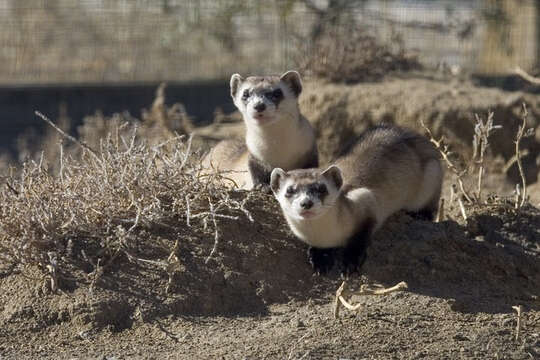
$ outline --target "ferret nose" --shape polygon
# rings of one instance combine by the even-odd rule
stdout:
[[[254,107],[254,108],[257,112],[261,112],[265,110],[266,109],[266,105],[264,103],[260,102],[261,103],[257,103]]]
[[[300,205],[301,207],[306,210],[310,209],[313,205],[313,201],[308,199],[304,200],[300,203]]]

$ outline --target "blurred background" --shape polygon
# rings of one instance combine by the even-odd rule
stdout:
[[[34,115],[34,110],[40,110],[52,118],[67,117],[75,124],[80,124],[85,116],[100,111],[106,115],[127,110],[138,117],[141,108],[151,106],[158,83],[167,82],[167,103],[181,102],[195,125],[212,122],[216,109],[230,113],[234,108],[228,94],[228,79],[232,73],[251,74],[281,73],[288,69],[299,69],[304,77],[325,77],[334,82],[378,81],[390,71],[415,71],[473,77],[483,84],[507,87],[515,86],[512,70],[517,66],[534,75],[539,65],[540,39],[540,6],[536,0],[279,0],[272,1],[232,0],[0,0],[0,119],[1,123],[0,150],[17,153],[17,136],[29,131],[39,135],[45,127]],[[359,65],[349,70],[346,65],[354,62]]]

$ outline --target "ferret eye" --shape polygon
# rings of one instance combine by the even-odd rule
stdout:
[[[242,95],[242,100],[246,101],[244,100],[246,100],[250,97],[250,93],[249,89],[248,89],[244,90],[244,91]]]
[[[317,189],[317,192],[321,194],[326,194],[327,192],[327,188],[325,184],[320,184]]]
[[[276,99],[279,99],[283,97],[283,93],[281,89],[277,88],[279,89],[277,89],[272,92],[272,96]]]
[[[286,190],[286,192],[285,196],[288,197],[292,196],[296,191],[296,190],[293,186],[289,186]]]
[[[280,100],[283,96],[282,90],[280,89],[276,89],[276,90],[269,92],[265,93],[265,95],[268,99],[273,100]]]

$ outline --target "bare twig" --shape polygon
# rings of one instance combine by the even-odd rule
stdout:
[[[518,66],[513,69],[513,72],[527,81],[535,85],[540,85],[540,78],[534,77],[530,75]]]
[[[217,247],[219,243],[219,234],[214,207],[214,206],[210,198],[208,196],[208,202],[209,202],[211,218],[214,226],[214,244],[212,249],[210,253],[206,259],[205,260],[205,264],[208,263],[211,258],[214,254],[217,249]]]
[[[190,155],[192,142],[193,136],[193,134],[190,134],[187,143],[187,147],[185,152],[184,157],[181,164],[180,165],[180,169],[183,169]]]
[[[466,219],[467,221],[467,217],[464,205],[461,199],[461,197],[458,197],[458,202],[461,214],[465,221]]]
[[[461,192],[468,202],[472,203],[473,202],[471,197],[465,189],[462,177],[467,173],[468,169],[460,170],[457,167],[450,159],[450,155],[453,153],[449,150],[449,146],[444,143],[444,135],[438,140],[435,139],[431,131],[425,124],[422,120],[420,122],[422,127],[425,129],[429,136],[431,141],[435,146],[441,155],[443,159],[447,165],[448,169],[452,171],[456,176]]]
[[[60,128],[55,124],[47,117],[40,112],[39,111],[35,111],[35,115],[36,115],[46,122],[56,130],[63,136],[73,142],[92,153],[93,155],[97,157],[97,152],[86,144],[85,143],[78,140],[72,136],[66,133]]]
[[[60,179],[63,184],[64,180],[64,176],[63,173],[64,169],[64,165],[63,156],[64,158],[63,149],[63,145],[61,141],[59,145],[60,147],[60,167],[59,171]]]
[[[484,172],[484,159],[486,151],[489,146],[489,137],[494,130],[502,128],[500,125],[493,125],[493,112],[489,112],[487,119],[485,122],[475,113],[476,122],[474,130],[475,133],[473,139],[473,160],[475,160],[479,167],[478,172],[476,200],[481,203],[482,184]]]
[[[182,134],[166,140],[157,145],[153,146],[152,149],[155,153],[156,152],[161,148],[166,145],[172,142],[184,139],[187,136],[184,134]]]
[[[517,340],[515,341],[519,340],[521,331],[522,321],[522,306],[520,305],[516,306],[512,306],[512,310],[513,308],[517,313],[516,333],[515,339]]]
[[[127,251],[124,250],[124,253],[128,258],[130,260],[145,263],[146,263],[158,266],[163,267],[165,268],[167,265],[165,262],[161,261],[156,261],[147,259],[139,258],[131,254]]]
[[[186,204],[186,222],[187,226],[191,226],[190,219],[191,218],[190,205],[189,195],[187,195],[185,196]]]
[[[444,220],[444,198],[441,198],[439,204],[439,206],[436,219],[435,218],[435,222],[440,222]]]
[[[166,271],[168,275],[168,279],[167,284],[165,289],[165,293],[169,293],[170,292],[173,285],[174,275],[175,271],[179,268],[180,264],[180,261],[177,255],[178,248],[179,244],[179,240],[176,240],[174,245],[167,260],[168,266],[167,264]]]
[[[103,268],[104,267],[100,266],[101,258],[98,258],[97,262],[94,269],[92,273],[89,274],[89,277],[91,274],[92,278],[90,285],[89,290],[90,293],[93,293],[96,284],[103,273]]]
[[[289,352],[288,360],[289,358],[289,360],[293,359],[293,353],[296,348],[301,341],[310,334],[307,332],[302,336],[301,336],[291,348]],[[303,359],[305,357],[307,353],[302,356]]]
[[[381,286],[370,286],[366,284],[362,285],[358,292],[352,293],[348,290],[346,280],[345,280],[337,290],[334,303],[334,318],[336,319],[339,317],[340,307],[343,306],[350,310],[355,311],[361,307],[360,303],[354,305],[350,303],[346,300],[346,297],[357,295],[358,296],[373,295],[377,295],[381,296],[389,294],[393,292],[400,291],[408,288],[407,283],[402,281],[394,286],[389,288],[385,288]]]
[[[6,185],[8,188],[9,189],[17,196],[19,195],[19,192],[12,187],[9,182],[6,181]]]
[[[502,168],[502,172],[506,174],[517,161],[517,154],[514,154],[504,165]],[[530,155],[529,154],[529,150],[528,149],[524,149],[520,151],[520,155],[521,157]]]
[[[526,178],[524,173],[523,166],[521,160],[520,144],[521,140],[525,137],[530,136],[530,131],[526,131],[528,114],[528,111],[525,103],[523,103],[523,109],[522,124],[519,126],[515,142],[515,154],[522,183],[521,196],[519,203],[519,206],[515,205],[519,208],[523,206],[527,200],[527,189]]]
[[[53,252],[48,252],[49,264],[46,265],[46,267],[49,272],[50,286],[50,290],[54,293],[56,293],[58,289],[58,266],[57,257],[55,253]]]

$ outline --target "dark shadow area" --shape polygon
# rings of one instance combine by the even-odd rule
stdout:
[[[491,211],[487,209],[482,212],[471,216],[467,228],[452,221],[437,223],[422,221],[416,221],[406,215],[393,217],[376,235],[368,252],[368,258],[362,271],[370,280],[387,284],[394,284],[400,281],[406,281],[409,285],[409,291],[416,293],[452,300],[452,310],[468,313],[506,313],[512,311],[512,306],[520,304],[530,309],[538,310],[539,304],[534,299],[540,288],[540,230],[540,210],[529,206],[518,213],[513,211]]]
[[[485,75],[475,74],[470,77],[475,85],[485,87],[494,87],[499,88],[506,91],[521,91],[533,94],[540,94],[540,86],[532,84],[524,79],[517,75],[501,75],[497,76],[493,75]]]
[[[0,87],[0,122],[2,129],[0,133],[0,151],[10,151],[13,156],[16,150],[16,138],[31,128],[39,134],[43,134],[46,124],[35,116],[34,111],[38,110],[54,121],[58,118],[61,105],[66,107],[67,115],[72,121],[72,133],[82,122],[84,117],[100,111],[106,116],[125,111],[136,117],[140,117],[141,109],[150,107],[155,97],[156,90],[160,83],[142,84],[79,85],[74,86],[66,85]],[[168,83],[166,91],[166,104],[182,103],[185,107],[188,114],[192,117],[195,124],[200,125],[209,123],[213,120],[215,108],[220,108],[225,112],[232,112],[234,108],[229,92],[229,85],[227,80],[186,83]]]

